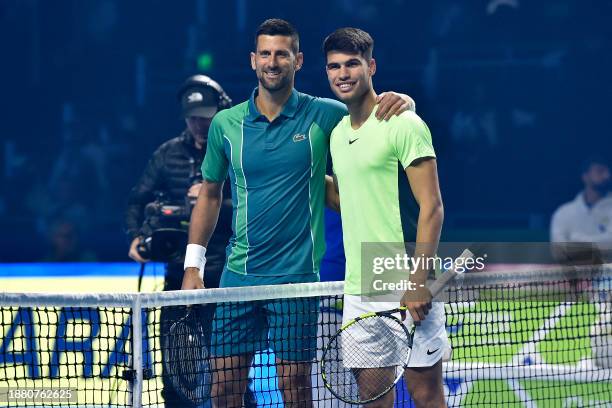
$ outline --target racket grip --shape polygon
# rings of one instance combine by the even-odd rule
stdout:
[[[453,265],[447,270],[430,285],[429,289],[431,293],[432,297],[436,297],[444,288],[447,284],[451,282],[458,274],[462,274],[464,271],[463,269],[459,272],[455,270],[455,266],[453,262]],[[468,259],[473,257],[474,255],[469,249],[465,249],[462,253],[456,260],[461,259]]]

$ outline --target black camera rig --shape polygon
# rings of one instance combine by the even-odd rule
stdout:
[[[183,257],[188,237],[188,231],[191,212],[197,199],[186,195],[182,203],[173,202],[167,198],[165,193],[157,191],[155,195],[155,200],[147,204],[144,209],[144,222],[141,230],[144,236],[137,248],[139,255],[145,259],[160,262],[181,262]],[[190,176],[191,185],[202,183],[202,174],[196,169],[195,162],[192,158],[190,162],[192,169]]]

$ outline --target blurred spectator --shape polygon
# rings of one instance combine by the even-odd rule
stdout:
[[[516,9],[518,8],[520,4],[518,0],[490,0],[486,6],[486,10],[487,14],[491,15],[496,13],[497,12],[499,8],[508,7]]]
[[[58,158],[57,158],[51,171],[48,188],[52,193],[63,183],[70,183],[72,188],[79,197],[80,201],[85,203],[90,208],[100,209],[105,208],[106,198],[109,192],[109,184],[108,177],[109,171],[106,145],[108,141],[105,132],[101,131],[99,127],[93,124],[93,120],[89,118],[83,118],[65,123],[66,127],[63,132],[63,145]],[[95,190],[95,194],[90,193]]]
[[[109,177],[112,173],[109,164],[109,156],[112,152],[108,145],[108,135],[104,128],[93,125],[91,118],[75,119],[71,104],[65,104],[64,110],[70,114],[64,114],[61,149],[58,156],[54,161],[47,180],[34,181],[26,199],[27,206],[36,218],[37,228],[43,235],[57,219],[68,220],[83,230],[87,230],[95,225],[100,216],[108,215],[111,195]]]
[[[585,161],[582,170],[582,180],[584,188],[573,201],[564,204],[556,210],[552,218],[550,233],[550,239],[555,244],[555,256],[560,262],[581,263],[601,263],[602,251],[606,251],[612,244],[612,197],[609,193],[612,186],[610,171],[607,160],[594,156]],[[580,243],[571,245],[563,243]]]
[[[498,145],[499,141],[497,119],[497,113],[494,105],[488,97],[486,87],[484,83],[478,83],[473,86],[468,100],[467,109],[463,109],[456,112],[452,119],[450,127],[450,132],[452,139],[457,145],[470,146],[470,150],[476,148],[487,149]]]
[[[56,219],[60,218],[69,220],[74,223],[78,224],[81,228],[88,228],[91,215],[91,213],[87,206],[82,202],[81,197],[77,191],[77,186],[66,179],[57,182],[52,189],[40,184],[35,184],[27,197],[27,204],[31,211],[38,216],[37,221],[39,231],[43,232],[49,229],[49,225]]]
[[[79,231],[74,223],[68,220],[61,219],[54,222],[49,230],[48,237],[48,251],[42,262],[94,262],[97,260],[96,255],[91,250],[85,249],[81,243]]]

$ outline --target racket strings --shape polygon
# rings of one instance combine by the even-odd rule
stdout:
[[[358,320],[340,332],[330,343],[323,361],[322,369],[326,376],[326,381],[331,390],[340,398],[348,402],[358,403],[378,398],[386,393],[401,376],[411,350],[411,338],[406,336],[406,332],[399,320],[388,316],[374,316]]]
[[[202,402],[207,400],[210,395],[209,389],[212,382],[208,350],[203,331],[199,325],[184,319],[173,324],[167,338],[166,368],[176,391],[182,394],[189,400],[193,402]]]

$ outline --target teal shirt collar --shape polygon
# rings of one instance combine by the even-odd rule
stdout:
[[[282,112],[281,110],[280,116],[284,116],[289,118],[293,118],[297,112],[298,108],[299,97],[299,93],[293,88],[291,95],[284,106]],[[254,122],[261,118],[262,119],[267,121],[267,118],[259,112],[256,106],[255,102],[255,98],[258,93],[258,86],[253,91],[249,100],[249,113],[247,117],[247,120]]]

